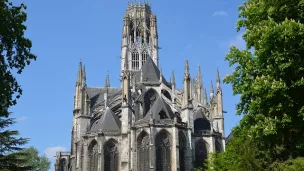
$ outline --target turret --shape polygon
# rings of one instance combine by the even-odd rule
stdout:
[[[152,59],[156,66],[158,66],[158,43],[157,22],[156,15],[152,14],[150,6],[147,3],[143,4],[134,4],[130,3],[124,17],[124,22],[122,30],[121,65],[121,76],[124,69],[124,65],[126,62],[129,64],[127,70],[132,71],[139,71],[149,56]]]
[[[89,102],[87,94],[86,85],[86,74],[85,67],[83,66],[81,61],[80,60],[78,71],[77,79],[76,84],[76,88],[74,98],[73,124],[72,131],[72,135],[71,156],[71,164],[72,168],[75,168],[80,167],[81,150],[81,142],[82,138],[86,133],[87,129],[87,125],[88,125],[90,120],[89,111]]]
[[[217,68],[216,77],[216,105],[214,111],[215,111],[215,115],[213,117],[214,123],[218,126],[218,130],[221,134],[222,132],[222,137],[223,137],[225,137],[224,126],[223,106],[222,99],[222,90],[220,84],[221,83],[219,71]],[[225,143],[224,138],[223,139],[223,145],[225,149]]]
[[[82,65],[82,61],[80,61],[78,71],[76,85],[75,93],[74,98],[74,110],[80,110],[80,113],[84,112],[82,111],[81,111],[84,104],[83,93],[83,91],[86,86],[86,78],[84,69]]]

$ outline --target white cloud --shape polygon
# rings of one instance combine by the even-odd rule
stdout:
[[[25,116],[22,116],[17,118],[16,119],[17,122],[21,122],[27,120],[29,118]]]
[[[228,16],[228,12],[224,11],[217,11],[213,13],[213,16]]]
[[[230,40],[229,44],[230,48],[231,46],[235,46],[239,48],[240,49],[245,49],[246,47],[246,43],[243,38],[242,35],[243,37],[244,32],[242,32],[238,33],[232,40]]]
[[[63,151],[63,152],[67,150],[66,149],[65,147],[58,146],[54,146],[56,147],[49,147],[44,150],[46,151],[44,151],[46,156],[51,160],[55,159],[56,153],[56,152]]]

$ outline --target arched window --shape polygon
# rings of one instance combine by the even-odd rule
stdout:
[[[104,171],[118,171],[118,150],[115,142],[113,141],[115,140],[110,140],[106,142],[104,146]]]
[[[89,151],[90,165],[90,171],[97,171],[98,167],[98,145],[96,141],[94,140],[89,147]]]
[[[137,51],[133,51],[135,52],[132,52],[132,70],[139,70],[139,53]]]
[[[161,132],[157,134],[155,141],[156,153],[156,171],[171,171],[171,140],[168,132],[165,131],[161,131]]]
[[[65,158],[64,158],[60,160],[60,171],[67,171],[67,163]]]
[[[137,144],[138,152],[138,156],[137,154],[138,160],[137,159],[138,166],[138,171],[146,171],[150,170],[149,149],[149,137],[147,133],[146,132],[142,132],[138,138]]]
[[[204,163],[207,157],[207,149],[206,144],[203,140],[199,140],[196,142],[195,149],[195,167],[203,167],[204,169]]]
[[[152,106],[157,98],[158,98],[158,94],[154,89],[150,89],[145,93],[144,98],[144,116],[142,117],[146,117],[145,116],[149,111]]]
[[[162,109],[159,113],[160,119],[168,119],[168,118],[165,111]]]
[[[215,140],[215,149],[217,153],[223,152],[222,151],[222,147],[219,141],[217,140]]]
[[[185,165],[186,160],[185,162],[186,157],[185,159],[186,149],[186,138],[184,134],[184,132],[183,134],[180,130],[179,135],[179,157],[180,171],[186,171],[185,166]]]
[[[148,52],[144,51],[142,53],[142,64],[143,66],[146,61],[148,57]]]
[[[134,43],[134,27],[132,22],[130,22],[129,29],[131,30],[130,33],[130,38],[132,43]]]
[[[210,122],[205,118],[199,118],[195,120],[194,123],[194,129],[195,133],[200,133],[201,135],[202,131],[210,131],[211,129]]]

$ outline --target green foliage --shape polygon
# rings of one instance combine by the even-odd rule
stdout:
[[[209,170],[225,171],[252,170],[303,170],[303,159],[298,157],[304,156],[304,100],[303,100],[304,88],[304,0],[249,0],[239,7],[239,20],[237,23],[237,31],[245,30],[243,37],[246,43],[246,50],[241,50],[236,47],[231,47],[230,52],[227,54],[226,59],[231,67],[235,67],[234,72],[225,78],[223,82],[232,84],[233,92],[240,95],[240,101],[237,105],[237,114],[244,116],[239,125],[233,130],[233,138],[227,147],[225,153],[219,154],[211,155],[207,163]]]
[[[242,130],[237,127],[233,130],[234,136],[226,147],[226,151],[222,153],[209,154],[208,159],[206,163],[207,171],[245,171],[243,170],[252,171],[262,171],[265,166],[268,162],[267,161],[267,152],[259,151],[258,149],[250,137]]]
[[[304,25],[304,9],[299,0],[248,0],[243,6],[239,7],[240,13],[239,15],[240,19],[237,24],[237,30],[244,28],[246,31],[243,37],[247,44],[246,50],[240,50],[236,47],[231,47],[230,52],[226,57],[229,62],[230,66],[235,66],[235,70],[232,74],[225,78],[224,82],[232,84],[234,93],[241,95],[240,103],[237,106],[237,113],[245,116],[240,123],[240,129],[248,130],[248,134],[258,146],[259,150],[265,150],[270,149],[273,160],[284,160],[304,155],[304,103],[302,95],[304,94]]]
[[[19,6],[15,6],[7,0],[0,0],[0,170],[28,170],[28,167],[20,167],[24,161],[19,157],[25,155],[19,151],[22,149],[18,146],[25,144],[28,140],[23,138],[17,138],[18,134],[18,131],[11,131],[6,128],[15,123],[14,119],[10,118],[9,108],[17,103],[16,101],[22,93],[21,88],[14,76],[15,72],[20,75],[27,64],[28,66],[31,60],[36,59],[36,56],[31,53],[30,50],[32,45],[30,40],[24,37],[24,32],[26,29],[25,23],[27,16],[25,12],[26,7],[23,3]]]
[[[290,159],[285,162],[281,163],[275,163],[270,167],[272,167],[274,171],[299,171],[304,170],[304,159],[303,157],[299,157],[295,159]]]
[[[34,170],[44,171],[48,171],[50,167],[51,162],[49,160],[45,155],[39,156],[38,150],[36,148],[33,147],[27,148],[21,151],[27,155],[22,157],[25,161],[26,159],[26,165],[30,166],[33,168],[29,171],[36,171]]]

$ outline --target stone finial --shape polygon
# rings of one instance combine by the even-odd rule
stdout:
[[[214,94],[214,90],[212,81],[211,80],[210,89],[210,99],[213,98]]]
[[[175,79],[174,70],[172,70],[171,82],[172,86],[174,86],[175,88],[176,84]]]
[[[82,74],[82,86],[85,86],[86,84],[86,72],[85,65],[83,65]]]
[[[197,82],[197,86],[198,88],[202,88],[203,86],[202,77],[200,65],[198,63],[198,69]]]
[[[82,81],[83,75],[82,60],[80,59],[78,71],[77,79],[76,84],[76,86],[82,85],[82,83],[83,79]]]
[[[107,73],[105,84],[105,88],[109,88],[110,86],[109,73]]]
[[[190,80],[190,74],[189,69],[188,60],[185,61],[184,74],[184,82],[186,80]]]
[[[219,83],[221,82],[220,78],[219,69],[217,68],[216,82]]]

